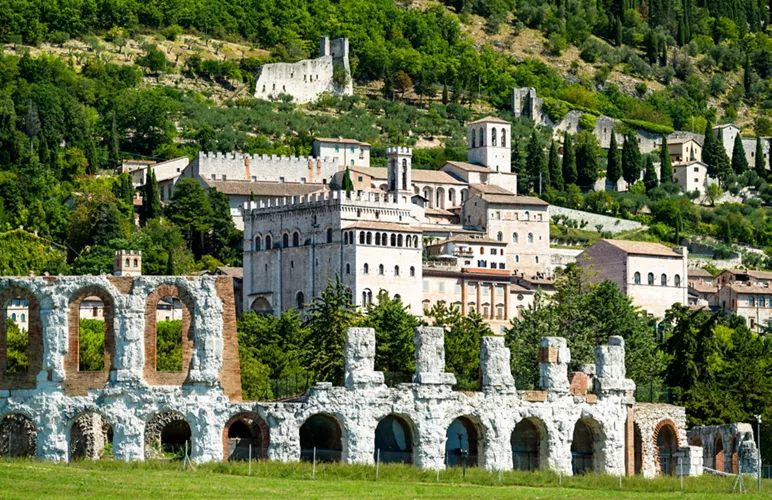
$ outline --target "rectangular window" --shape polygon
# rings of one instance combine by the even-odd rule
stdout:
[[[285,182],[285,178],[284,177],[280,177],[279,180],[280,183],[284,183]]]
[[[304,184],[306,183],[306,179],[305,177],[301,177],[300,182],[302,183],[300,184]]]
[[[222,174],[222,179],[223,181],[227,180],[226,175],[224,174]]]
[[[439,292],[444,293],[445,291],[445,283],[443,282],[439,282]]]
[[[503,296],[504,294],[505,287],[501,286],[497,286],[497,295],[499,296]]]
[[[216,176],[215,174],[211,174],[211,180],[214,180],[212,181],[216,180]]]
[[[456,294],[460,294],[461,292],[461,285],[457,283],[455,286],[455,292]]]
[[[358,176],[358,182],[363,182],[363,176]]]
[[[256,176],[251,176],[251,182],[256,182],[257,180]]]
[[[424,292],[428,292],[429,290],[429,282],[425,280],[423,282],[423,290]]]
[[[485,296],[489,295],[489,288],[488,286],[484,286],[482,292],[483,290],[483,295],[485,295]]]

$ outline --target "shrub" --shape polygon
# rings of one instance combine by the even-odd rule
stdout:
[[[674,131],[673,127],[665,125],[638,120],[624,118],[620,121],[632,127],[645,130],[649,132],[660,134],[669,134]]]
[[[162,33],[165,38],[170,41],[175,41],[183,32],[182,26],[177,25],[172,25],[162,30]]]
[[[543,109],[555,124],[563,119],[569,111],[568,105],[563,101],[554,98],[544,97]]]
[[[579,125],[581,130],[585,130],[591,132],[595,129],[596,121],[596,116],[587,113],[583,113],[579,119]]]

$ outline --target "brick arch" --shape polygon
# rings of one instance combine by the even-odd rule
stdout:
[[[148,295],[146,302],[145,317],[145,359],[143,371],[143,378],[149,385],[183,385],[187,379],[194,348],[194,331],[192,317],[195,303],[192,296],[186,289],[170,284],[162,284]],[[178,372],[161,372],[156,369],[157,343],[156,319],[156,309],[160,299],[167,296],[171,296],[179,299],[182,304],[182,370]]]
[[[714,469],[721,472],[725,472],[725,452],[724,448],[723,437],[719,431],[716,436],[713,442],[713,457]]]
[[[653,433],[652,442],[654,453],[654,457],[655,469],[658,474],[662,474],[660,459],[659,447],[657,443],[660,431],[666,427],[670,427],[674,433],[675,439],[675,445],[677,449],[681,442],[677,424],[671,419],[662,419],[656,426]],[[676,465],[672,466],[676,468]]]
[[[94,285],[78,289],[70,298],[68,316],[68,350],[64,357],[65,378],[64,385],[66,394],[74,396],[86,395],[89,389],[102,389],[109,379],[109,374],[114,368],[115,343],[114,322],[114,312],[115,308],[114,297],[102,287]],[[79,370],[80,317],[80,306],[83,300],[92,296],[98,297],[103,305],[105,329],[104,336],[104,370],[92,372]]]
[[[251,430],[254,437],[260,436],[253,445],[252,454],[252,458],[261,459],[267,458],[267,451],[270,445],[270,428],[262,417],[255,412],[239,412],[231,417],[225,425],[222,433],[223,451],[223,460],[230,460],[233,451],[231,448],[228,435],[231,427],[234,423],[241,421],[245,423]]]
[[[100,410],[88,409],[79,414],[69,422],[69,457],[70,461],[81,459],[90,459],[94,460],[102,458],[106,445],[112,443],[113,437],[113,431],[111,422]]]
[[[36,295],[26,288],[18,286],[12,286],[0,292],[0,390],[17,389],[36,389],[37,374],[43,369],[43,350],[44,352],[42,322],[40,312],[40,302]],[[20,373],[6,373],[7,337],[7,316],[5,312],[7,302],[17,297],[28,301],[28,343],[27,352],[28,366],[26,372]]]
[[[187,418],[182,414],[176,411],[170,410],[155,413],[146,423],[145,428],[144,440],[145,450],[144,454],[146,459],[155,458],[159,458],[159,454],[162,450],[162,436],[165,428],[171,425],[184,426],[186,425],[191,434],[190,441],[190,446],[188,453],[192,455],[192,448],[195,444],[192,433],[193,428]]]

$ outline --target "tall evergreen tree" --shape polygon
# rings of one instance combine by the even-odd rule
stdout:
[[[344,177],[342,183],[342,190],[346,193],[346,197],[350,197],[351,193],[354,189],[353,180],[352,182],[350,171],[348,165],[345,170]]]
[[[766,179],[767,177],[766,160],[764,156],[763,149],[760,137],[758,136],[756,137],[755,160],[754,169],[761,179]]]
[[[181,178],[176,185],[172,195],[171,202],[164,208],[164,213],[168,219],[179,227],[185,237],[189,247],[198,259],[205,254],[204,236],[212,228],[212,209],[206,192],[200,183],[190,178]]]
[[[723,182],[725,182],[727,178],[732,172],[732,165],[723,143],[723,129],[719,129],[717,138],[713,145],[714,152],[713,157],[715,164],[716,176]]]
[[[702,151],[702,160],[707,166],[708,175],[712,177],[717,177],[715,155],[715,146],[716,140],[713,134],[713,128],[712,124],[708,119],[704,133],[704,141]]]
[[[576,158],[573,146],[573,141],[568,132],[565,132],[564,139],[564,152],[562,164],[563,180],[566,185],[577,183],[577,171]]]
[[[577,135],[576,163],[577,167],[577,180],[579,188],[590,190],[594,189],[594,184],[598,177],[598,156],[600,148],[596,138],[592,133],[584,131]]]
[[[643,181],[647,191],[648,192],[657,187],[659,183],[658,177],[653,162],[651,155],[647,155],[645,162],[646,166]]]
[[[731,162],[732,170],[738,175],[742,175],[747,171],[749,167],[741,137],[739,133],[738,133],[735,138]]]
[[[612,131],[609,149],[607,159],[607,178],[615,187],[622,174],[622,169],[616,137],[616,134]]]
[[[629,134],[625,136],[622,152],[622,173],[623,177],[628,184],[628,187],[633,185],[636,181],[640,179],[641,171],[642,167],[641,162],[641,156],[638,148],[637,139],[634,135]]]
[[[120,152],[119,154],[120,141],[115,114],[113,111],[111,118],[111,127],[109,137],[108,149],[109,163],[109,168],[117,168],[120,163]]]
[[[558,150],[554,140],[552,140],[548,158],[549,171],[551,187],[559,191],[564,190],[564,183],[560,159],[559,158]]]
[[[160,195],[158,187],[158,183],[152,167],[148,165],[145,184],[142,191],[143,197],[142,209],[140,213],[141,224],[144,226],[147,222],[149,220],[159,217],[161,214],[161,208]]]
[[[211,217],[210,224],[211,230],[208,235],[208,243],[206,251],[221,262],[228,265],[237,264],[241,256],[238,249],[238,245],[241,235],[236,229],[231,215],[228,196],[214,188],[210,188],[208,192],[209,204],[211,208]]]
[[[660,183],[673,183],[673,170],[667,140],[667,136],[663,134],[662,136],[662,141],[660,151]]]
[[[166,274],[168,276],[174,276],[175,274],[173,256],[172,250],[168,250],[167,253]]]
[[[549,186],[549,173],[547,161],[540,141],[535,130],[533,130],[532,134],[527,146],[526,151],[527,155],[526,160],[527,171],[535,188],[537,189],[541,186]]]
[[[751,73],[752,70],[750,65],[749,56],[747,52],[745,55],[745,59],[743,67],[743,83],[746,96],[750,95],[752,78]]]

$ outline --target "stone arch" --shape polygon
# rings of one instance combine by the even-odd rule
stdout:
[[[479,466],[484,456],[484,428],[479,419],[469,415],[463,415],[454,419],[447,428],[445,449],[446,453],[446,464],[449,466],[459,466],[463,465],[463,451],[467,451],[467,466]]]
[[[427,186],[423,188],[423,197],[427,199],[428,206],[431,208],[435,208],[434,207],[433,188]]]
[[[374,436],[374,459],[379,459],[383,463],[396,463],[413,464],[415,443],[417,443],[417,435],[415,431],[415,426],[410,418],[401,414],[390,413],[378,421]]]
[[[273,247],[272,241],[272,237],[270,234],[266,234],[268,235],[265,235],[265,250],[271,250]]]
[[[113,369],[115,350],[114,317],[115,305],[113,295],[101,286],[94,285],[82,288],[76,291],[70,298],[68,316],[68,350],[64,357],[64,365],[66,376],[64,383],[65,391],[68,395],[86,395],[88,389],[100,389],[105,386]],[[89,297],[97,297],[102,301],[104,324],[104,365],[102,371],[80,371],[80,308],[83,301]]]
[[[26,458],[36,456],[37,448],[37,433],[35,425],[29,416],[19,413],[9,413],[4,416],[0,423],[0,456],[16,458]]]
[[[187,378],[194,347],[194,331],[192,315],[195,303],[190,293],[184,288],[169,284],[162,284],[147,296],[146,300],[145,319],[145,361],[143,371],[143,378],[149,385],[182,385]],[[182,369],[178,372],[168,372],[158,371],[156,367],[157,349],[157,332],[156,328],[157,318],[156,309],[161,298],[168,296],[178,298],[182,305]]]
[[[272,314],[273,311],[270,302],[266,298],[262,297],[257,297],[253,302],[251,308],[252,311],[258,314]]]
[[[456,206],[456,192],[454,188],[448,188],[448,200],[450,207]]]
[[[437,187],[436,192],[436,205],[435,203],[436,208],[444,209],[446,200],[445,195],[445,189],[441,187]]]
[[[28,289],[20,286],[12,286],[0,292],[0,390],[17,389],[35,389],[38,373],[43,369],[43,331],[40,313],[40,302],[36,295]],[[18,298],[27,301],[28,307],[27,312],[28,316],[27,343],[27,365],[24,371],[9,372],[7,360],[7,349],[8,319],[6,312],[6,305],[12,300]]]
[[[535,417],[526,417],[518,422],[513,430],[510,440],[512,454],[513,466],[514,470],[520,470],[531,471],[540,469],[547,462],[548,448],[548,440],[547,429],[544,423],[539,419]]]
[[[183,415],[175,411],[163,411],[155,414],[145,425],[145,458],[158,458],[166,454],[172,454],[180,458],[184,453],[185,443],[188,443],[188,454],[192,456],[192,435],[191,426]]]
[[[100,413],[92,410],[88,410],[78,415],[70,424],[69,453],[70,461],[82,459],[98,460],[104,456],[108,448],[107,444],[112,444],[113,438],[113,432],[112,427],[106,418]]]
[[[267,459],[267,453],[270,443],[270,430],[264,419],[254,412],[241,412],[232,416],[224,426],[222,437],[223,445],[223,460],[247,460],[250,455],[250,445],[251,447],[251,458],[256,459]]]
[[[298,230],[294,230],[292,236],[292,247],[296,247],[300,246],[300,233]]]
[[[299,430],[301,453],[301,461],[312,461],[315,453],[316,461],[321,462],[337,462],[342,460],[345,439],[343,427],[339,418],[329,413],[316,413],[307,418],[301,426]]]
[[[716,437],[713,448],[713,459],[714,469],[718,471],[725,472],[725,455],[724,451],[723,440],[720,432]]]
[[[577,420],[573,430],[571,446],[572,464],[572,470],[574,475],[578,475],[585,474],[589,472],[602,473],[604,468],[605,458],[604,454],[605,444],[605,439],[599,423],[591,417],[584,417]]]
[[[677,458],[675,455],[678,450],[679,442],[678,426],[670,419],[664,419],[658,423],[653,432],[653,439],[655,470],[657,475],[671,475],[675,474],[677,463]]]

